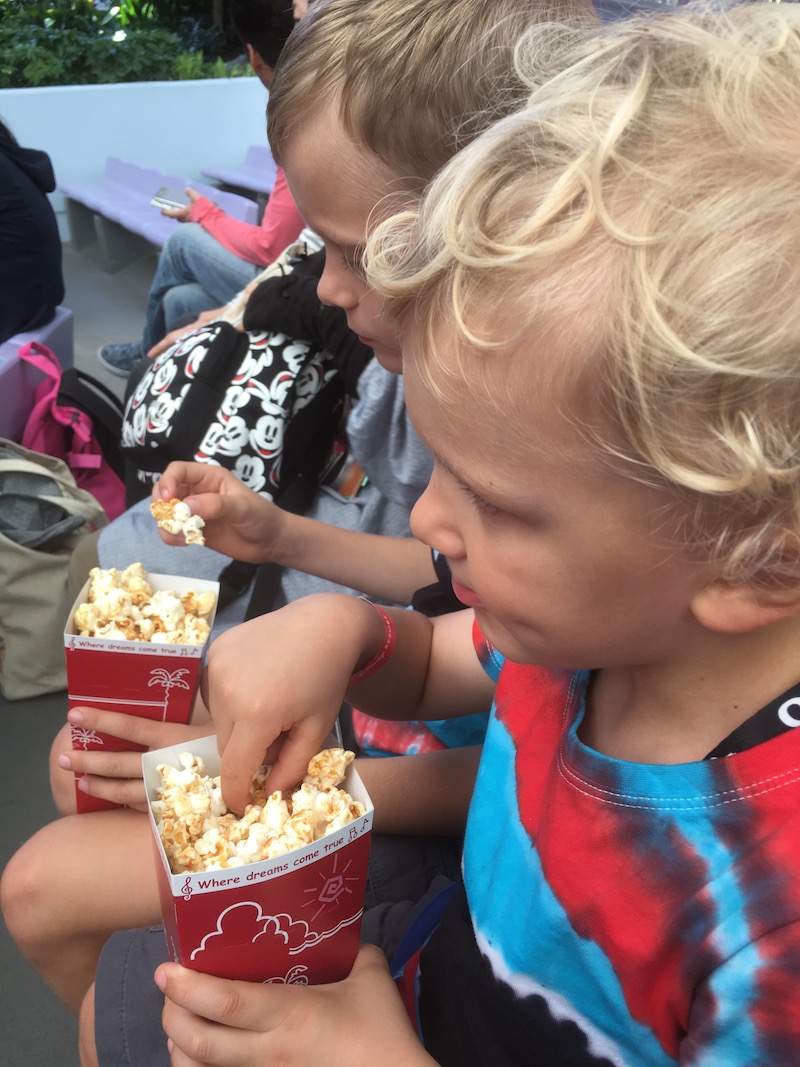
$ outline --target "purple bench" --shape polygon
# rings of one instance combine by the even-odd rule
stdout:
[[[189,180],[183,176],[166,173],[115,157],[108,157],[102,177],[99,181],[76,181],[59,183],[59,190],[65,198],[72,243],[75,248],[84,249],[97,243],[101,261],[107,271],[117,271],[162,246],[179,223],[174,219],[162,215],[151,203],[152,196],[163,186],[183,188],[189,184],[211,199],[230,216],[240,221],[254,225],[258,222],[259,205],[252,199]]]
[[[276,175],[276,166],[268,145],[250,145],[247,150],[245,160],[241,168],[209,167],[203,169],[202,174],[206,177],[226,185],[248,190],[267,198],[272,190]]]
[[[43,377],[35,368],[21,361],[18,356],[19,349],[28,342],[37,341],[47,345],[55,352],[63,368],[72,366],[74,353],[74,320],[72,311],[63,306],[57,308],[53,320],[48,324],[36,330],[15,335],[0,346],[0,437],[19,442],[33,404],[35,388]]]

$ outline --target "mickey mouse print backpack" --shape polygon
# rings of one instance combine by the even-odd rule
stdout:
[[[231,469],[244,484],[278,502],[291,481],[301,476],[316,485],[343,419],[345,400],[345,386],[330,355],[307,342],[294,340],[278,333],[243,333],[227,322],[217,321],[196,330],[154,360],[128,399],[123,421],[122,452],[135,467],[137,480],[150,486],[173,459],[211,463]]]

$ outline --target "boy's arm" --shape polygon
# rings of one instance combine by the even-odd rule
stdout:
[[[411,537],[399,538],[347,530],[277,508],[279,519],[275,536],[270,545],[270,559],[277,564],[319,577],[379,599],[402,605],[409,604],[415,591],[435,580],[429,547]]]
[[[162,1020],[165,1032],[175,1047],[172,1063],[213,1067],[262,1067],[267,1064],[301,1067],[327,1060],[354,1067],[433,1067],[435,1061],[422,1049],[391,978],[385,958],[376,946],[362,946],[350,975],[341,982],[322,986],[306,986],[236,982],[186,970],[173,963],[160,966],[156,972],[156,982],[167,995]]]
[[[211,548],[235,559],[255,563],[272,562],[319,577],[393,603],[408,604],[417,589],[430,583],[435,576],[428,548],[413,538],[393,538],[344,530],[305,516],[295,515],[282,509],[247,487],[229,471],[206,464],[175,462],[167,467],[153,491],[153,500],[168,500],[174,497],[185,500],[191,511],[204,519],[206,544]],[[167,544],[182,545],[184,538],[159,531],[162,538]]]
[[[374,831],[380,833],[418,835],[457,835],[463,833],[482,749],[481,745],[393,757],[357,759],[355,765],[375,806]]]
[[[467,611],[431,620],[412,611],[396,610],[389,612],[396,630],[396,645],[379,670],[367,679],[351,685],[351,675],[369,662],[386,643],[385,621],[370,603],[346,595],[318,594],[301,599],[276,612],[254,619],[221,635],[209,648],[206,700],[218,733],[223,797],[232,811],[243,812],[253,774],[262,763],[272,764],[270,787],[285,790],[305,775],[308,759],[324,744],[344,699],[367,711],[394,719],[437,718],[487,710],[491,701],[492,685],[479,666],[471,641],[472,613]]]

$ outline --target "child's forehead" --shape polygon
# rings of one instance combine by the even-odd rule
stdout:
[[[444,401],[460,392],[493,400],[507,410],[519,410],[522,417],[527,417],[531,410],[544,404],[589,421],[599,414],[599,380],[603,375],[603,338],[592,313],[583,314],[573,304],[530,318],[512,301],[490,300],[482,308],[480,294],[474,292],[473,309],[476,313],[466,321],[457,317],[451,309],[429,307],[406,318],[402,335],[404,357],[415,361]]]
[[[535,451],[549,454],[568,445],[570,451],[585,458],[594,448],[587,444],[593,427],[605,440],[611,436],[594,373],[596,354],[570,330],[542,321],[504,334],[504,327],[495,315],[495,345],[484,346],[471,343],[446,319],[424,329],[420,323],[410,323],[403,335],[403,353],[407,392],[422,400],[427,415],[444,426],[457,422],[474,422],[486,440],[495,439],[499,449],[507,440],[524,441]]]
[[[307,222],[314,228],[321,227],[321,222],[305,215],[304,207],[309,215],[319,212],[325,216],[325,236],[339,244],[358,244],[363,241],[368,225],[382,202],[391,193],[393,176],[377,157],[365,147],[357,144],[346,134],[335,108],[327,107],[287,138],[283,154],[284,167],[289,185]]]

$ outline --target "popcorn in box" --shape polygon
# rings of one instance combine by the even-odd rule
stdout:
[[[350,766],[342,787],[364,807],[364,814],[312,843],[266,860],[206,871],[173,873],[157,828],[160,816],[152,809],[163,780],[157,768],[166,763],[180,772],[186,746],[176,746],[142,754],[143,770],[149,805],[164,926],[170,958],[186,967],[223,977],[267,983],[317,984],[340,980],[348,975],[357,954],[374,808],[356,771]],[[208,775],[219,775],[219,760],[215,736],[190,742],[192,755],[201,757]]]
[[[213,622],[219,590],[217,582],[144,572],[137,563],[110,579],[111,572],[95,570],[79,594],[71,610],[65,634],[66,665],[69,708],[87,705],[166,722],[186,723],[190,715],[205,654],[207,633]],[[84,727],[72,726],[72,749],[112,751],[142,751],[142,747]],[[191,623],[187,631],[181,631],[181,609],[174,601],[189,593],[195,593],[191,603],[204,611],[204,618]],[[121,610],[112,627],[103,623],[104,615],[87,601],[91,582],[107,603],[101,602],[101,609],[117,604]],[[77,811],[86,812],[119,807],[115,803],[88,796],[76,787]],[[135,620],[123,614],[131,599],[152,602],[153,606],[143,618]],[[138,629],[154,640],[132,639]],[[105,632],[106,636],[87,636],[80,630]],[[124,573],[126,589],[121,592],[116,586]],[[75,622],[76,611],[86,605],[78,617],[81,625]],[[148,627],[156,613],[153,631]],[[182,643],[166,638],[183,637]],[[147,586],[156,594],[150,599]]]

